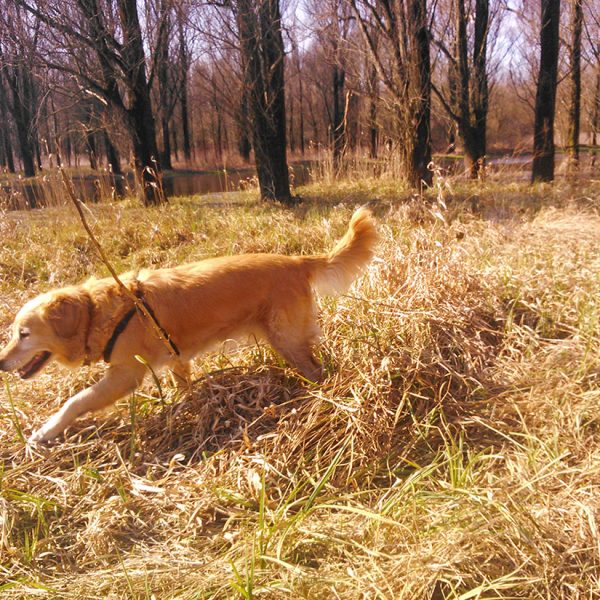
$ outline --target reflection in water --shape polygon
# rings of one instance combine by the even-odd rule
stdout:
[[[222,170],[205,173],[168,173],[163,176],[163,188],[167,197],[197,195],[249,189],[258,187],[255,172],[249,169],[229,171]],[[309,181],[309,164],[294,165],[292,169],[294,185],[303,185]]]
[[[166,197],[198,195],[251,189],[258,186],[253,169],[242,170],[202,172],[169,172],[164,175],[162,184]],[[55,171],[44,176],[42,180],[30,180],[20,179],[5,183],[0,186],[0,206],[11,209],[37,208],[45,206],[63,205],[67,200],[60,174]],[[108,174],[104,174],[98,177],[92,176],[73,177],[72,182],[77,196],[85,202],[97,202],[101,199],[109,198],[116,199],[135,192],[133,177],[114,177]],[[294,185],[301,185],[308,182],[310,175],[309,164],[293,165],[292,178]]]

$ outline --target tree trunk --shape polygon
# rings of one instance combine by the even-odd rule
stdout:
[[[305,135],[304,128],[305,130],[304,119],[304,101],[303,80],[300,65],[299,53],[296,47],[295,52],[295,61],[298,80],[299,102],[299,135],[300,149],[302,156],[304,156],[305,150]]]
[[[332,121],[332,134],[333,160],[334,170],[339,172],[341,160],[346,146],[345,98],[344,97],[345,75],[345,70],[337,65],[333,65],[332,76],[332,96],[333,100]]]
[[[106,153],[107,161],[109,165],[111,171],[114,176],[118,177],[122,175],[122,171],[119,153],[118,150],[111,140],[107,130],[104,128],[103,133],[104,142]]]
[[[52,93],[50,96],[50,106],[52,113],[52,117],[53,129],[52,133],[53,143],[54,147],[50,149],[56,153],[57,164],[59,168],[63,166],[62,159],[61,138],[59,134],[59,130],[60,128],[58,123],[57,112]]]
[[[70,169],[72,166],[72,145],[71,134],[69,131],[69,127],[67,127],[67,133],[65,137],[64,144],[64,153],[66,156],[67,161],[67,165]]]
[[[0,136],[2,140],[2,166],[6,168],[11,173],[15,173],[15,168],[12,145],[11,138],[11,132],[9,127],[5,126]],[[7,123],[7,111],[6,100],[4,92],[4,88],[0,79],[0,119],[2,123]]]
[[[145,206],[157,205],[164,201],[159,185],[159,180],[161,172],[160,165],[157,160],[158,156],[152,111],[149,105],[149,98],[143,98],[137,97],[132,108],[127,111],[129,128],[131,137],[135,174],[142,191],[142,199]]]
[[[160,163],[162,169],[172,170],[170,130],[170,111],[171,101],[169,87],[169,35],[170,29],[169,4],[169,0],[162,0],[160,4],[159,19],[159,33],[157,43],[157,69],[160,105],[160,118],[162,138],[162,148],[160,152]]]
[[[173,169],[171,157],[172,154],[170,138],[170,133],[169,118],[164,111],[161,115],[162,144],[162,150],[160,153],[160,160],[161,168],[171,170]]]
[[[137,10],[136,0],[118,0],[124,40],[123,51],[128,69],[127,78],[130,88],[132,99],[130,107],[126,112],[132,141],[136,177],[142,189],[142,199],[146,206],[158,204],[165,200],[160,185],[160,175],[161,167],[159,162],[156,141],[155,122],[150,99],[150,91],[146,75],[144,47]]]
[[[579,159],[580,118],[581,112],[581,42],[583,19],[583,11],[582,0],[573,0],[571,26],[572,38],[570,52],[571,83],[570,90],[570,101],[568,113],[569,126],[568,129],[568,136],[569,158],[570,166],[576,169],[578,167]]]
[[[213,109],[211,112],[212,136],[213,140],[213,149],[215,160],[220,163],[222,161],[223,149],[222,133],[220,104],[217,98],[215,85],[213,82]]]
[[[179,162],[179,144],[178,129],[176,123],[171,129],[171,141],[172,153],[174,156],[176,162]]]
[[[473,131],[476,142],[477,175],[480,176],[485,167],[485,156],[487,152],[487,117],[489,106],[489,93],[487,71],[487,45],[489,26],[489,0],[476,0],[475,28],[473,56],[474,79],[473,83],[472,106],[474,123]]]
[[[238,146],[239,154],[247,164],[250,160],[251,145],[250,136],[250,129],[248,109],[248,99],[246,90],[242,88],[238,117],[238,125],[239,131]]]
[[[13,153],[12,145],[9,132],[7,131],[3,136],[3,165],[8,171],[8,172],[13,174],[16,172],[15,167]]]
[[[593,105],[591,122],[592,138],[592,146],[595,148],[598,142],[598,136],[600,133],[600,60],[596,66],[596,79],[595,92],[593,100]],[[593,167],[596,162],[597,153],[593,151],[591,161]]]
[[[459,81],[457,65],[457,58],[459,54],[459,47],[462,46],[458,44],[459,35],[457,30],[453,46],[453,51],[454,61],[449,61],[447,77],[448,81],[448,102],[451,109],[458,115],[459,111],[458,93],[459,85]],[[451,154],[456,151],[456,147],[457,135],[459,135],[458,126],[458,121],[450,114],[450,123],[448,127],[448,143],[446,153]],[[454,3],[451,6],[454,12],[456,7]],[[461,0],[457,0],[459,3]]]
[[[552,181],[554,177],[554,125],[559,42],[560,0],[541,0],[541,31],[540,36],[541,44],[540,67],[537,88],[535,107],[534,142],[533,152],[532,181]]]
[[[407,177],[412,186],[420,190],[423,185],[430,186],[434,177],[429,167],[431,160],[430,114],[431,110],[431,70],[429,50],[429,32],[428,28],[426,0],[409,0],[409,12],[410,20],[408,26],[410,57],[412,73],[410,79],[410,122],[409,146],[405,151],[405,162]]]
[[[265,200],[276,200],[285,204],[296,203],[290,192],[288,168],[286,154],[286,132],[284,78],[284,50],[281,25],[281,18],[278,0],[237,0],[237,16],[246,86],[248,91],[250,112],[252,117],[254,154],[261,196]]]
[[[289,132],[288,136],[289,144],[290,153],[294,153],[295,149],[295,145],[294,122],[294,101],[292,96],[289,101]]]
[[[21,160],[25,177],[31,177],[35,176],[35,150],[33,142],[30,135],[30,122],[28,112],[24,107],[19,107],[14,115],[15,119],[15,125],[19,144]]]
[[[33,117],[32,96],[32,83],[30,74],[22,64],[16,64],[5,68],[5,80],[10,93],[9,109],[13,116],[16,133],[19,144],[20,156],[25,178],[35,176],[35,145],[33,136],[35,130]]]
[[[465,10],[464,0],[457,0],[456,9],[457,26],[456,59],[458,70],[456,97],[458,112],[458,124],[459,132],[463,140],[465,161],[465,167],[471,178],[476,178],[481,175],[484,165],[486,150],[486,127],[488,107],[487,52],[487,42],[489,11],[488,0],[476,0],[476,6],[473,51],[473,80],[471,81],[468,58],[467,21]]]
[[[179,25],[179,47],[181,70],[181,90],[180,103],[182,124],[183,144],[184,159],[186,163],[190,163],[192,159],[190,125],[188,103],[188,78],[189,64],[183,22],[180,18]]]
[[[95,135],[93,131],[86,127],[85,135],[86,147],[87,152],[90,166],[91,170],[96,171],[98,168],[98,155]]]
[[[378,85],[377,72],[374,66],[367,65],[368,79],[367,79],[369,103],[368,116],[369,146],[369,157],[376,160],[378,153],[378,139],[379,135],[377,122],[378,104]]]

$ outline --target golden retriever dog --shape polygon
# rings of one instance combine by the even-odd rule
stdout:
[[[365,207],[354,212],[346,233],[329,254],[309,256],[288,256],[272,254],[251,254],[214,258],[170,268],[126,273],[120,277],[129,294],[112,278],[89,280],[82,284],[44,293],[25,304],[15,317],[10,341],[0,352],[0,371],[16,371],[23,380],[32,377],[53,359],[72,368],[104,360],[110,366],[101,380],[73,396],[30,437],[31,442],[47,441],[57,436],[81,415],[107,407],[139,386],[148,370],[135,356],[141,356],[154,369],[169,367],[180,379],[189,380],[189,363],[194,356],[227,339],[250,335],[267,340],[281,356],[307,378],[316,382],[321,376],[321,366],[312,352],[320,334],[313,293],[330,294],[343,292],[373,256],[377,234],[371,214]]]

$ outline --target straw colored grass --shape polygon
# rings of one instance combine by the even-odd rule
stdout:
[[[315,252],[327,249],[344,230],[354,206],[374,197],[386,198],[373,205],[383,235],[377,258],[345,297],[320,300],[324,334],[321,355],[328,376],[320,387],[305,381],[261,343],[196,360],[193,393],[180,397],[168,378],[162,378],[160,392],[152,382],[104,414],[81,419],[61,441],[46,448],[27,449],[21,440],[69,395],[99,375],[102,366],[70,372],[54,367],[30,383],[4,375],[0,392],[0,589],[6,598],[286,598],[592,598],[600,595],[600,428],[599,415],[600,191],[596,183],[584,188],[469,187],[423,201],[406,197],[401,202],[373,187],[348,185],[345,191],[316,186],[301,190],[306,203],[292,211],[256,203],[252,192],[210,200],[183,199],[163,208],[143,210],[126,203],[93,206],[89,218],[117,269],[177,263],[229,252]],[[0,221],[0,324],[4,332],[20,303],[37,292],[105,272],[70,210],[56,208],[33,213],[4,213]]]

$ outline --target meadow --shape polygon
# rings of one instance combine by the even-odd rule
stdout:
[[[0,592],[3,598],[268,598],[347,599],[600,598],[600,242],[600,183],[596,180],[532,186],[521,183],[442,183],[424,197],[412,196],[393,180],[364,179],[300,187],[303,202],[293,210],[259,202],[256,191],[172,199],[168,205],[144,210],[133,200],[87,205],[86,217],[116,270],[173,265],[216,255],[246,252],[314,253],[329,250],[344,231],[354,208],[369,201],[382,233],[376,259],[345,296],[320,299],[325,381],[319,386],[303,379],[260,341],[230,352],[218,351],[195,361],[193,392],[180,395],[168,377],[148,378],[143,388],[105,413],[83,418],[60,440],[47,446],[26,446],[25,439],[66,398],[100,376],[102,365],[70,371],[54,366],[27,383],[10,374],[0,375]],[[107,274],[72,206],[28,211],[0,211],[0,340],[5,343],[14,313],[29,298],[48,289]]]

